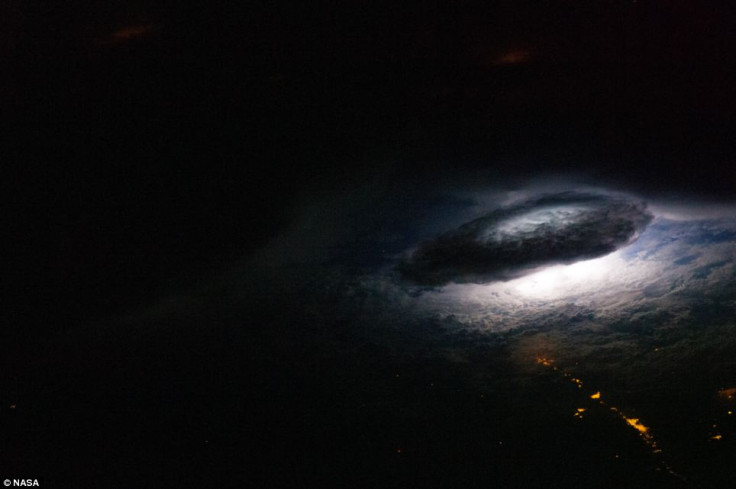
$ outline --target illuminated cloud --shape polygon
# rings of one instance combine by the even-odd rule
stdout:
[[[565,192],[545,196],[519,204],[499,209],[463,225],[457,229],[422,244],[398,268],[403,278],[410,282],[423,285],[442,285],[450,283],[483,283],[518,278],[542,266],[573,263],[606,255],[634,241],[651,221],[652,217],[644,204],[624,198],[590,193]]]

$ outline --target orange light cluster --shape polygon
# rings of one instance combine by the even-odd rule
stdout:
[[[662,451],[650,431],[650,428],[640,422],[639,418],[632,418],[628,417],[618,408],[609,404],[602,400],[602,395],[600,391],[596,391],[588,397],[591,399],[597,401],[599,405],[606,407],[617,416],[623,420],[627,425],[636,430],[643,441],[652,451],[652,453],[658,454]],[[544,357],[537,357],[536,363],[561,372],[563,376],[576,384],[578,388],[582,388],[583,383],[581,379],[574,377],[567,371],[559,368],[554,364],[554,360]],[[577,408],[573,416],[581,420],[587,408]],[[679,477],[667,464],[661,461],[662,466],[671,474]],[[736,394],[736,388],[733,393]]]
[[[727,400],[731,400],[736,399],[736,387],[732,387],[730,388],[725,388],[718,391],[717,394],[720,397]]]
[[[624,416],[625,421],[631,426],[637,430],[642,434],[648,434],[649,430],[650,429],[641,423],[640,423],[638,418],[628,418]]]
[[[545,357],[537,357],[536,359],[536,363],[542,365],[546,367],[554,367],[554,361]]]

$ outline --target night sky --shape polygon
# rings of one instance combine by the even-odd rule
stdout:
[[[11,0],[0,9],[0,99],[5,251],[0,334],[0,478],[43,478],[44,487],[277,487],[718,488],[733,485],[736,456],[736,279],[736,9],[732,2],[612,1],[390,2],[386,1],[244,2],[103,1],[85,0],[48,5]]]

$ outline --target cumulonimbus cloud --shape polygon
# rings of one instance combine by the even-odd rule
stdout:
[[[402,277],[409,282],[422,285],[441,285],[449,283],[482,283],[517,278],[541,266],[568,263],[603,256],[633,242],[652,220],[645,203],[618,196],[590,193],[564,192],[539,197],[519,204],[495,210],[434,239],[420,244],[397,268]]]

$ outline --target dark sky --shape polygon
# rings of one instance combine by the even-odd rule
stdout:
[[[488,171],[509,181],[557,173],[584,174],[600,181],[650,195],[725,200],[733,197],[736,183],[736,13],[732,2],[626,1],[493,2],[473,1],[440,2],[350,1],[276,2],[75,1],[40,5],[13,0],[5,3],[0,19],[2,70],[0,89],[6,237],[12,251],[2,258],[7,267],[2,336],[8,367],[45,339],[87,323],[136,311],[172,293],[189,289],[262,247],[291,223],[305,197],[337,194],[376,174],[407,186],[449,175]],[[193,333],[176,345],[171,362],[151,366],[150,392],[172,371],[192,369],[183,358],[199,337]],[[253,373],[220,350],[227,341],[248,342],[234,333],[235,338],[207,341],[193,357],[205,363],[213,358],[247,376]],[[135,370],[146,366],[103,349],[93,360],[112,373],[121,363]],[[260,311],[258,332],[270,346],[272,313]],[[16,367],[13,379],[36,377],[46,366]],[[167,406],[194,399],[193,388],[160,404]],[[298,397],[300,388],[273,387],[279,397]],[[106,383],[102,375],[86,381],[92,390]],[[30,468],[39,452],[20,459]],[[228,385],[224,379],[213,395],[222,396]],[[266,382],[250,392],[270,392]],[[265,402],[253,411],[277,409]],[[278,376],[300,370],[290,365]],[[166,429],[187,424],[180,419]],[[93,339],[83,348],[96,350]]]

